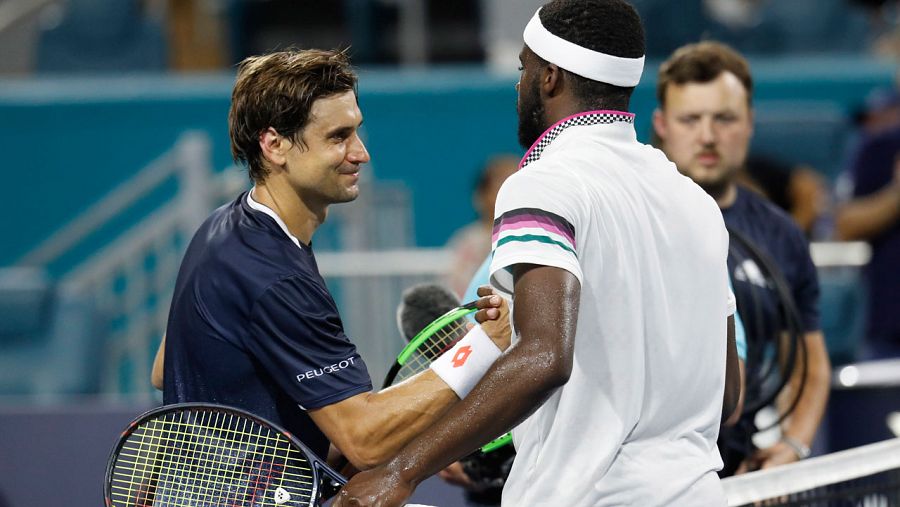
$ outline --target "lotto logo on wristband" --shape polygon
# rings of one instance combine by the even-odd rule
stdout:
[[[470,346],[466,345],[458,349],[455,354],[452,360],[452,364],[454,365],[454,368],[459,368],[465,364],[472,351]]]

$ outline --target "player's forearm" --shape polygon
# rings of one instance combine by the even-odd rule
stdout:
[[[882,233],[900,219],[900,185],[891,185],[875,194],[854,200],[840,207],[837,212],[835,224],[838,238],[842,240],[868,240]]]
[[[545,349],[539,350],[520,341],[495,363],[482,380],[464,401],[453,406],[429,431],[429,438],[416,438],[396,456],[388,462],[387,466],[401,474],[405,479],[416,484],[518,424],[544,402],[556,389],[567,381],[571,370],[571,363],[559,354]]]
[[[365,404],[359,407],[358,413],[346,427],[349,433],[341,444],[341,449],[354,466],[360,469],[367,469],[379,465],[398,452],[403,445],[430,425],[458,400],[457,396],[431,369],[426,371],[401,384],[377,393],[372,393],[366,396]]]
[[[572,369],[581,285],[573,275],[557,268],[517,265],[515,269],[514,320],[520,339],[495,362],[472,392],[462,401],[456,404],[428,430],[428,438],[417,437],[386,465],[409,482],[417,483],[518,424],[540,406],[554,390],[568,381]],[[547,304],[548,294],[554,294],[554,304]]]
[[[783,434],[810,446],[813,440],[824,413],[830,391],[831,371],[830,362],[824,342],[824,338],[821,332],[805,333],[804,338],[807,352],[807,367],[805,383],[796,407],[783,426]],[[792,401],[803,380],[803,369],[798,366],[794,368],[789,384],[788,396],[782,398],[779,403],[786,404]]]
[[[723,403],[722,419],[726,425],[734,419],[741,397],[742,389],[742,372],[736,348],[735,337],[735,324],[733,316],[728,316],[727,321],[726,354],[726,370]]]

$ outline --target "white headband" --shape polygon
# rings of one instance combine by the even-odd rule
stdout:
[[[524,29],[524,42],[536,54],[547,61],[585,78],[622,87],[633,87],[638,84],[643,70],[644,58],[625,58],[610,55],[585,48],[550,33],[541,23],[538,10]]]

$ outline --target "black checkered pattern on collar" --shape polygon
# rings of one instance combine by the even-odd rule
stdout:
[[[531,150],[526,155],[525,159],[521,165],[522,168],[539,159],[543,151],[567,128],[571,126],[586,126],[600,124],[609,124],[618,122],[633,123],[635,116],[631,115],[612,113],[593,113],[576,116],[558,124],[542,136]]]

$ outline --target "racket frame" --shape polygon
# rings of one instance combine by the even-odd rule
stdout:
[[[419,346],[431,337],[434,333],[448,324],[477,311],[477,300],[465,304],[451,310],[434,320],[413,337],[405,347],[401,350],[386,376],[382,386],[383,389],[391,386],[400,370],[406,363]]]
[[[413,337],[405,347],[401,350],[386,376],[382,388],[391,386],[399,371],[421,344],[430,338],[433,334],[447,325],[459,319],[477,311],[477,300],[467,303],[451,310],[434,320]],[[512,443],[512,437],[510,433],[505,433],[484,445],[480,451],[484,453],[488,453]]]
[[[312,451],[295,435],[276,424],[242,409],[218,404],[196,402],[165,405],[148,410],[134,419],[120,435],[118,440],[111,450],[107,464],[104,480],[104,499],[106,507],[113,507],[111,492],[113,475],[120,452],[130,436],[146,422],[160,418],[166,414],[178,412],[201,411],[215,412],[233,415],[247,419],[282,435],[309,461],[313,481],[310,497],[313,501],[313,505],[317,505],[321,486],[325,476],[342,487],[348,481],[342,475],[331,468],[328,464]]]

